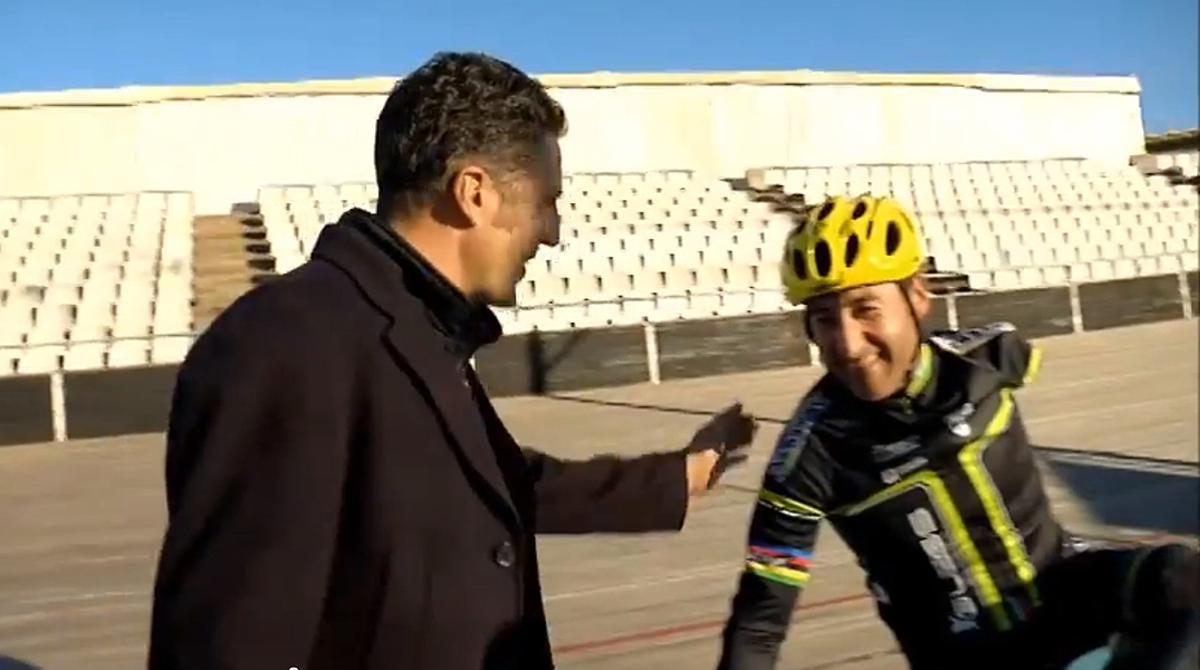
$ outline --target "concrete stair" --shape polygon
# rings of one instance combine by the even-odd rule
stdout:
[[[194,218],[194,298],[193,315],[196,331],[202,331],[231,303],[251,288],[275,277],[275,262],[270,249],[262,219],[257,213],[236,211],[229,215],[201,216]]]

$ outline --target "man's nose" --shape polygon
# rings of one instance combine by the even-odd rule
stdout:
[[[832,336],[834,350],[838,358],[848,361],[853,361],[862,357],[865,346],[865,340],[861,327],[854,319],[841,318]]]

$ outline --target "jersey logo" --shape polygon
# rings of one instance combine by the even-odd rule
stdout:
[[[956,634],[965,631],[978,629],[979,625],[977,621],[979,610],[975,602],[970,596],[966,582],[963,578],[959,568],[941,534],[937,523],[930,512],[924,508],[917,508],[907,515],[910,526],[938,576],[953,583],[953,587],[948,593],[950,600],[951,613],[947,622],[951,631]]]
[[[828,400],[820,394],[813,394],[803,403],[784,430],[768,465],[766,474],[777,481],[783,481],[794,468],[817,420],[829,406]]]
[[[920,447],[920,442],[915,435],[893,443],[873,445],[871,449],[873,460],[877,463],[883,463],[904,456]]]
[[[964,355],[1002,334],[1016,331],[1016,327],[1011,322],[998,322],[966,330],[940,332],[929,337],[930,342],[945,350],[960,355]]]
[[[884,470],[881,474],[881,479],[884,484],[891,485],[915,471],[920,469],[929,464],[929,460],[922,456],[917,457],[905,462],[898,466]]]
[[[969,420],[976,410],[974,404],[968,401],[953,412],[943,417],[944,422],[951,433],[961,438],[966,438],[970,436],[972,431]]]

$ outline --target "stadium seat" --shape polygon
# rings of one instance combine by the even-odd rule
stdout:
[[[15,375],[17,374],[17,364],[20,358],[22,349],[18,347],[10,347],[0,346],[0,378]]]
[[[64,355],[63,364],[63,369],[69,371],[91,370],[105,367],[105,356],[108,346],[102,342],[83,342],[81,343],[71,343],[67,345]]]
[[[191,344],[191,336],[180,336],[176,337],[157,337],[152,340],[151,347],[150,362],[156,364],[175,364],[183,361]]]
[[[108,361],[109,367],[129,367],[146,365],[149,361],[149,342],[143,338],[134,340],[118,340],[113,342],[109,349]]]

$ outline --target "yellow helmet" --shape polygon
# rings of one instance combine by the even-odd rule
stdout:
[[[794,306],[817,296],[857,287],[904,280],[918,274],[924,261],[923,243],[915,219],[895,200],[866,195],[856,198],[832,197],[818,208],[811,209],[809,218],[788,235],[781,261],[781,274],[787,300]]]

